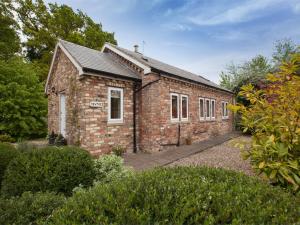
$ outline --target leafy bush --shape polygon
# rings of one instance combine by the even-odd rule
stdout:
[[[57,146],[63,146],[67,145],[67,140],[62,136],[64,135],[60,134],[56,137],[54,145],[55,144]]]
[[[48,224],[237,224],[299,224],[300,199],[275,187],[265,184],[258,180],[239,173],[218,169],[181,167],[177,168],[158,169],[141,173],[123,180],[119,180],[106,184],[99,184],[88,190],[84,190],[75,193],[73,197],[69,198],[64,206],[54,212],[52,217],[47,220]]]
[[[113,154],[101,156],[100,157],[94,161],[95,175],[95,182],[110,182],[116,179],[127,177],[131,175],[132,171],[128,168],[124,167],[122,158]]]
[[[61,195],[56,195],[53,193],[39,193],[33,194],[29,192],[24,192],[21,197],[15,197],[8,199],[0,199],[0,224],[12,224],[16,225],[33,224],[38,224],[38,221],[44,220],[52,214],[53,210],[63,205],[65,201],[65,197]]]
[[[29,63],[24,62],[23,58],[15,57],[6,61],[0,60],[0,125],[0,132],[7,134],[15,138],[40,137],[46,135],[46,125],[47,105],[47,101],[43,94],[44,90],[43,86],[39,81],[35,71],[36,69]]]
[[[127,150],[123,147],[119,145],[117,145],[113,147],[112,150],[113,153],[118,156],[122,156],[125,152]]]
[[[4,196],[16,196],[21,194],[26,191],[38,192],[41,191],[52,191],[57,193],[60,192],[69,195],[72,193],[73,188],[80,184],[84,186],[84,187],[92,185],[94,178],[94,171],[92,158],[89,153],[81,149],[73,147],[64,147],[60,148],[54,147],[50,147],[42,149],[37,149],[23,153],[10,163],[3,178],[2,189],[1,191]]]
[[[21,151],[19,152],[24,152],[34,150],[32,149],[37,149],[38,147],[37,145],[26,141],[21,141],[23,142],[19,142],[17,145],[17,150]]]
[[[58,135],[54,133],[54,132],[53,130],[50,134],[49,133],[47,137],[48,141],[49,146],[50,145],[54,145],[55,143],[55,141],[58,136]]]
[[[11,143],[15,142],[15,139],[10,136],[11,135],[4,134],[0,134],[0,142],[7,142]]]
[[[0,186],[1,188],[1,184],[4,173],[7,167],[11,160],[12,160],[16,157],[17,157],[19,153],[13,145],[6,143],[0,143]]]
[[[300,78],[297,74],[300,70],[300,53],[292,57],[291,63],[284,63],[275,74],[269,74],[268,79],[269,84],[267,88],[260,90],[255,90],[251,84],[243,87],[239,95],[250,101],[250,105],[246,107],[242,105],[232,106],[229,108],[242,114],[241,124],[245,127],[244,131],[251,130],[253,135],[253,140],[251,149],[246,153],[246,157],[250,157],[252,164],[257,170],[265,175],[274,183],[284,186],[293,186],[294,190],[299,190],[300,184],[300,100]]]

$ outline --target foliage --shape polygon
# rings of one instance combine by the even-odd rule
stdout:
[[[126,151],[127,150],[123,147],[119,145],[117,145],[113,147],[112,150],[113,153],[118,156],[122,156]]]
[[[258,180],[239,173],[218,169],[195,167],[180,167],[178,168],[163,168],[145,172],[123,180],[119,180],[106,184],[99,184],[88,190],[84,190],[75,193],[73,197],[69,198],[64,206],[56,210],[45,224],[170,224],[284,224],[298,224],[300,220],[299,216],[300,204],[299,198],[263,183]]]
[[[54,144],[57,146],[62,146],[67,145],[67,140],[64,138],[62,134],[59,134],[56,138]]]
[[[16,22],[13,18],[13,14],[12,13],[9,9],[10,9],[12,5],[10,0],[2,0],[0,3],[0,55],[0,59],[2,60],[6,60],[10,58],[17,52],[20,50],[20,41],[17,33],[16,30],[18,26]]]
[[[28,142],[29,141],[20,141],[22,142],[18,142],[17,146],[17,150],[19,150],[21,152],[25,152],[30,151],[34,149],[36,149],[39,147],[36,144]]]
[[[50,147],[42,149],[36,149],[31,151],[25,152],[17,157],[16,159],[10,162],[3,179],[1,192],[5,196],[17,196],[26,191],[36,192],[43,191],[52,191],[58,193],[63,193],[69,196],[72,192],[73,188],[80,184],[84,186],[84,187],[92,185],[94,178],[94,171],[92,157],[84,150],[73,147],[63,147],[59,148],[55,147]]]
[[[65,201],[65,197],[61,195],[55,195],[57,194],[47,192],[43,193],[39,192],[40,193],[33,194],[29,192],[25,192],[21,197],[15,197],[8,199],[0,199],[0,224],[12,224],[16,225],[33,224],[38,224],[40,220],[44,220],[52,214],[53,210],[63,205]]]
[[[246,84],[250,83],[254,85],[254,86],[258,86],[265,81],[266,76],[269,71],[270,73],[271,67],[271,66],[267,59],[263,56],[259,55],[248,61],[240,65],[236,65],[232,64],[226,67],[227,72],[222,71],[220,75],[221,80],[220,81],[220,85],[223,87],[233,91],[233,92],[238,93],[241,87]]]
[[[48,140],[48,144],[51,145],[55,145],[55,141],[58,136],[58,135],[54,133],[54,132],[53,130],[50,134],[49,133],[47,138]]]
[[[272,60],[276,69],[278,69],[282,63],[283,62],[290,62],[291,58],[292,55],[296,53],[300,53],[300,49],[296,47],[298,46],[291,40],[289,39],[283,39],[285,40],[280,40],[275,43],[275,47],[274,52],[272,56]]]
[[[4,173],[7,167],[11,160],[12,160],[19,155],[19,151],[17,151],[15,147],[13,145],[6,143],[1,143],[0,141],[0,186],[1,188],[1,184]]]
[[[16,0],[17,3],[15,9],[21,25],[23,34],[27,39],[24,43],[27,58],[31,61],[34,62],[41,72],[40,78],[43,82],[46,78],[55,45],[59,38],[76,43],[91,48],[100,50],[105,42],[116,44],[113,33],[106,32],[102,30],[102,26],[100,23],[96,23],[86,14],[79,10],[76,12],[70,7],[66,5],[61,5],[49,3],[47,7],[43,0]]]
[[[124,167],[122,158],[116,155],[112,154],[108,155],[105,155],[101,156],[97,159],[94,161],[95,175],[95,182],[110,182],[114,180],[126,177],[128,177],[132,175],[132,171],[128,168]]]
[[[300,69],[300,54],[295,54],[291,59],[291,63],[283,63],[278,72],[268,75],[269,84],[267,88],[257,90],[251,85],[244,86],[239,94],[250,101],[251,105],[248,108],[240,104],[236,106],[230,106],[231,109],[242,114],[241,124],[245,127],[245,131],[249,129],[253,130],[253,139],[252,148],[247,152],[246,156],[250,158],[253,165],[258,171],[266,175],[273,183],[279,183],[284,186],[293,185],[294,190],[299,190],[300,182],[300,94],[300,77],[296,75]]]
[[[45,135],[46,127],[46,123],[45,119],[47,111],[47,102],[43,95],[43,86],[39,83],[38,78],[33,71],[32,65],[26,63],[20,58],[15,57],[6,61],[0,60],[0,134],[2,133],[7,134],[15,138],[39,137]]]
[[[273,71],[277,71],[282,62],[290,62],[291,55],[295,53],[299,53],[300,51],[296,44],[294,44],[292,40],[288,39],[283,39],[275,42],[274,49],[272,56],[272,60],[269,61],[266,57],[259,55],[248,61],[244,63],[240,64],[231,64],[227,66],[226,70],[221,72],[220,77],[220,85],[225,88],[234,92],[237,94],[240,90],[242,86],[248,84],[252,84],[255,88],[259,89],[264,88],[266,81],[266,77],[268,73]],[[237,100],[237,102],[242,102],[247,104],[244,99],[240,96]]]
[[[0,142],[6,142],[11,143],[15,142],[15,139],[10,136],[11,135],[4,134],[0,134]]]

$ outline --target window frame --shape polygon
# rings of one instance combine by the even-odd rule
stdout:
[[[199,97],[199,117],[200,121],[204,121],[205,119],[205,112],[206,114],[205,105],[205,99],[203,97]],[[200,102],[202,99],[203,103],[203,117],[201,117],[201,106]]]
[[[183,121],[188,121],[189,119],[189,100],[188,95],[186,95],[182,94],[181,96],[180,94],[180,120]],[[186,98],[187,100],[187,115],[186,119],[184,116],[183,118],[182,103],[183,98]]]
[[[210,121],[211,119],[211,102],[209,98],[205,98],[205,120]],[[207,110],[207,102],[209,102],[208,111]],[[209,112],[209,116],[207,116],[207,112]]]
[[[210,118],[211,120],[215,120],[216,118],[216,100],[214,99],[210,99]],[[212,115],[212,110],[213,106],[212,108],[212,102],[214,102],[214,115]]]
[[[179,105],[179,94],[175,93],[170,93],[170,116],[171,122],[179,122],[180,120],[180,113],[179,108],[180,110]],[[175,96],[177,97],[177,118],[173,118],[172,110],[173,106],[172,97]]]
[[[124,122],[123,117],[124,110],[123,109],[124,105],[124,101],[123,88],[112,87],[108,87],[108,100],[107,98],[108,104],[108,123],[112,124],[115,123],[122,123]],[[120,110],[120,118],[116,119],[112,119],[111,116],[111,91],[120,91],[120,105],[121,103]]]
[[[222,109],[222,119],[228,119],[229,117],[229,112],[227,106],[228,106],[228,102],[226,101],[222,101],[221,105]],[[223,106],[224,104],[224,108]]]

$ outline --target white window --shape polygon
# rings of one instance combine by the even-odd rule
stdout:
[[[188,96],[184,95],[181,95],[181,121],[188,121]]]
[[[171,121],[179,121],[179,95],[174,93],[171,93]]]
[[[227,105],[228,107],[228,102],[222,101],[222,117],[223,119],[227,119],[228,117],[228,110]]]
[[[205,116],[206,120],[210,120],[211,115],[210,112],[211,111],[210,108],[210,99],[205,99],[205,113],[206,115]]]
[[[215,104],[216,106],[215,101],[214,99],[211,99],[211,105],[210,103],[211,111],[210,109],[211,113],[210,111],[211,115],[211,119],[214,120],[215,118]]]
[[[123,123],[123,89],[119,88],[108,87],[108,122],[111,123]]]
[[[200,120],[205,120],[205,107],[204,98],[199,98],[199,114]]]

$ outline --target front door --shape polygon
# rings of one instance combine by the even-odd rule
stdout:
[[[64,138],[65,136],[66,138],[66,103],[65,96],[64,94],[60,94],[60,105],[59,109],[60,111],[59,115],[60,117],[59,121],[60,127],[60,134],[62,134]]]

